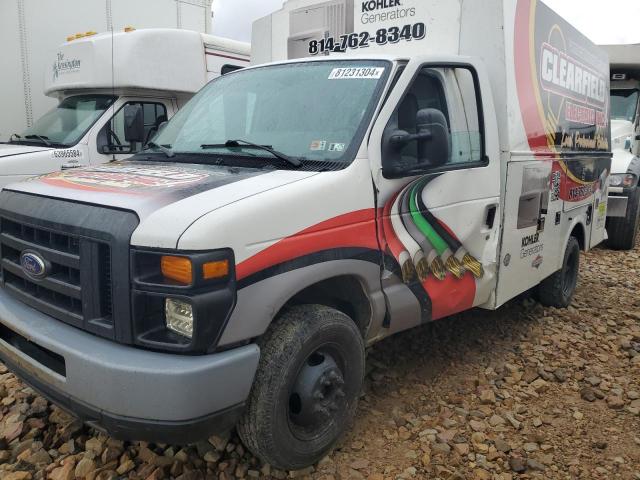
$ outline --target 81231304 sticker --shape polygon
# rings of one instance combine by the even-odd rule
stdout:
[[[385,69],[384,67],[354,67],[348,68],[336,68],[332,70],[328,78],[330,80],[355,79],[380,79],[384,73]]]

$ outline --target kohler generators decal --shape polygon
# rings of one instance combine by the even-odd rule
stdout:
[[[537,0],[518,0],[515,30],[515,58],[517,85],[521,109],[530,147],[536,154],[551,155],[560,160],[554,163],[552,178],[556,181],[560,178],[559,198],[571,202],[583,201],[605,186],[601,184],[606,178],[610,166],[609,151],[611,139],[609,117],[609,65],[607,55],[593,46],[579,33],[562,21],[547,7]],[[566,152],[588,152],[593,160],[570,161]],[[596,153],[602,152],[601,159]]]
[[[354,22],[353,30],[348,27],[348,33],[341,35],[334,35],[333,31],[323,37],[310,40],[308,46],[309,55],[313,56],[334,53],[342,53],[350,51],[366,49],[372,46],[382,46],[423,40],[427,34],[427,25],[421,19],[428,18],[426,0],[353,0]],[[347,0],[346,7],[347,9],[352,0]]]

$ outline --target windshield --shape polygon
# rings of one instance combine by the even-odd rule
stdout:
[[[53,146],[59,146],[68,147],[77,144],[90,128],[115,101],[115,97],[103,95],[85,95],[66,98],[55,108],[36,121],[34,125],[18,136],[13,137],[13,143],[41,143],[46,145],[45,140]]]
[[[353,160],[375,104],[390,69],[390,63],[381,61],[320,61],[270,66],[236,72],[212,82],[194,97],[169,123],[152,142],[168,148],[176,154],[197,154],[201,155],[259,157],[274,160],[277,156],[259,147],[268,147],[279,154],[307,162],[329,162],[343,165]]]
[[[635,121],[637,111],[639,94],[639,90],[612,90],[611,95],[611,115],[613,120],[626,120],[631,122]]]

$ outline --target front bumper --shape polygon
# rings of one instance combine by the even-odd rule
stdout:
[[[253,344],[222,353],[200,356],[185,356],[145,351],[115,343],[66,325],[27,306],[0,290],[0,359],[27,383],[89,424],[102,428],[122,439],[184,444],[203,439],[209,435],[232,427],[239,416],[252,384],[259,360],[259,348]]]

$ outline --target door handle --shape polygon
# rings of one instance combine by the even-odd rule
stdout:
[[[495,219],[497,211],[497,205],[494,204],[487,207],[486,212],[485,219],[485,223],[486,227],[490,230],[492,230],[495,224]]]

